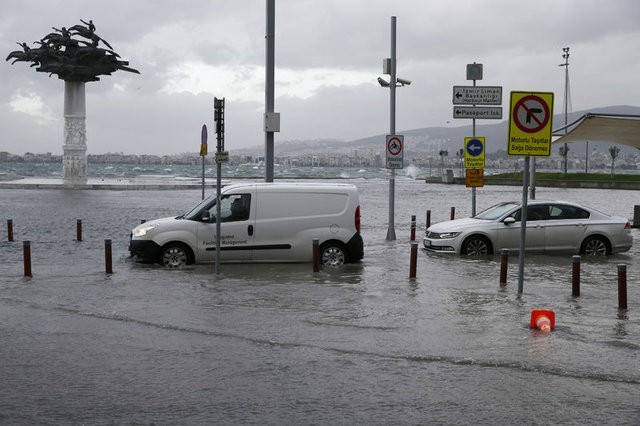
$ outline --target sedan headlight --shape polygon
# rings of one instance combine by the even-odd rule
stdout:
[[[134,237],[142,237],[154,229],[159,225],[157,224],[151,224],[149,225],[141,226],[134,229],[133,234]]]
[[[443,239],[449,239],[454,238],[460,234],[460,232],[446,232],[444,233],[440,233],[438,236],[438,238]]]

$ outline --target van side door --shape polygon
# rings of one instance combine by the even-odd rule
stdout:
[[[255,218],[255,195],[253,191],[247,190],[246,192],[222,195],[220,204],[221,230],[221,262],[237,262],[250,261],[253,255]],[[204,262],[214,262],[216,258],[216,206],[214,202],[207,210],[209,219],[198,221],[197,238],[197,257]]]

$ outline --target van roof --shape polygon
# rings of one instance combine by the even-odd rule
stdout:
[[[332,190],[334,191],[338,189],[349,191],[357,191],[357,187],[353,184],[326,182],[247,182],[245,183],[236,183],[228,185],[224,187],[224,192],[245,188],[259,188],[268,190],[271,189],[278,190],[289,189],[293,190],[295,189]]]

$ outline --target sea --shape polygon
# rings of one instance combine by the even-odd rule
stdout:
[[[112,425],[117,424],[170,425],[390,425],[556,425],[640,425],[640,234],[633,228],[635,243],[629,252],[608,257],[580,260],[581,296],[572,296],[572,255],[525,255],[522,292],[518,291],[518,257],[510,255],[506,285],[500,285],[500,255],[474,259],[418,251],[415,279],[410,277],[411,217],[416,216],[418,244],[424,232],[427,210],[433,223],[450,219],[453,206],[455,217],[471,216],[472,191],[464,186],[424,182],[425,170],[398,170],[394,182],[394,240],[388,241],[390,182],[387,170],[318,168],[298,172],[276,168],[275,180],[315,179],[356,184],[360,195],[365,256],[361,263],[313,272],[311,264],[222,264],[217,274],[212,263],[175,270],[132,262],[127,249],[131,229],[144,220],[181,214],[201,200],[201,189],[148,190],[0,188],[0,425]],[[577,201],[612,214],[630,218],[640,200],[637,191],[537,187],[536,198]],[[196,179],[202,168],[183,173],[176,167],[141,170],[114,165],[100,172],[90,171],[90,179],[127,179],[144,175]],[[478,211],[503,200],[521,200],[522,187],[486,186],[475,190]],[[532,309],[549,309],[555,312],[555,329],[548,334],[528,327]],[[13,171],[3,164],[5,177],[46,180],[60,178],[37,167]],[[264,171],[247,165],[235,175],[225,168],[225,181],[263,180]],[[618,309],[619,265],[627,266],[627,309]],[[32,277],[24,277],[24,241],[30,241]],[[112,240],[112,274],[105,270],[105,240]],[[8,241],[8,220],[12,221],[13,241]],[[82,241],[77,240],[78,219],[82,225]],[[207,195],[216,189],[208,184]]]

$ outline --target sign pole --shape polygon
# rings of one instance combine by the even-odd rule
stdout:
[[[203,124],[201,132],[201,140],[200,155],[202,158],[202,198],[204,201],[205,195],[205,156],[208,154],[207,143],[208,134],[206,124]]]
[[[527,155],[524,159],[523,184],[522,195],[521,220],[521,225],[519,255],[518,287],[518,294],[520,295],[523,291],[524,274],[525,252],[526,225],[527,215],[527,207],[528,203],[527,198],[527,192],[528,188],[530,157]]]
[[[221,209],[220,205],[221,201],[221,177],[222,169],[221,154],[224,150],[224,118],[225,98],[219,99],[214,97],[214,119],[216,122],[217,145],[216,150],[216,186],[217,190],[216,203],[216,251],[215,272],[218,276],[220,272],[221,252]]]
[[[526,246],[527,196],[530,184],[529,180],[535,171],[530,170],[531,157],[542,156],[549,156],[551,152],[552,120],[553,114],[553,93],[547,92],[532,92],[512,91],[510,97],[509,131],[508,135],[507,150],[508,155],[524,156],[523,182],[521,212],[521,231],[519,253],[518,291],[519,296],[523,291],[525,251]],[[532,200],[535,196],[535,191],[532,191]]]
[[[476,214],[476,186],[472,187],[472,216],[473,218]],[[476,133],[476,120],[474,117],[472,120],[472,135],[475,139]],[[476,87],[476,80],[474,77],[473,82],[473,87]],[[475,104],[472,105],[475,107]]]

